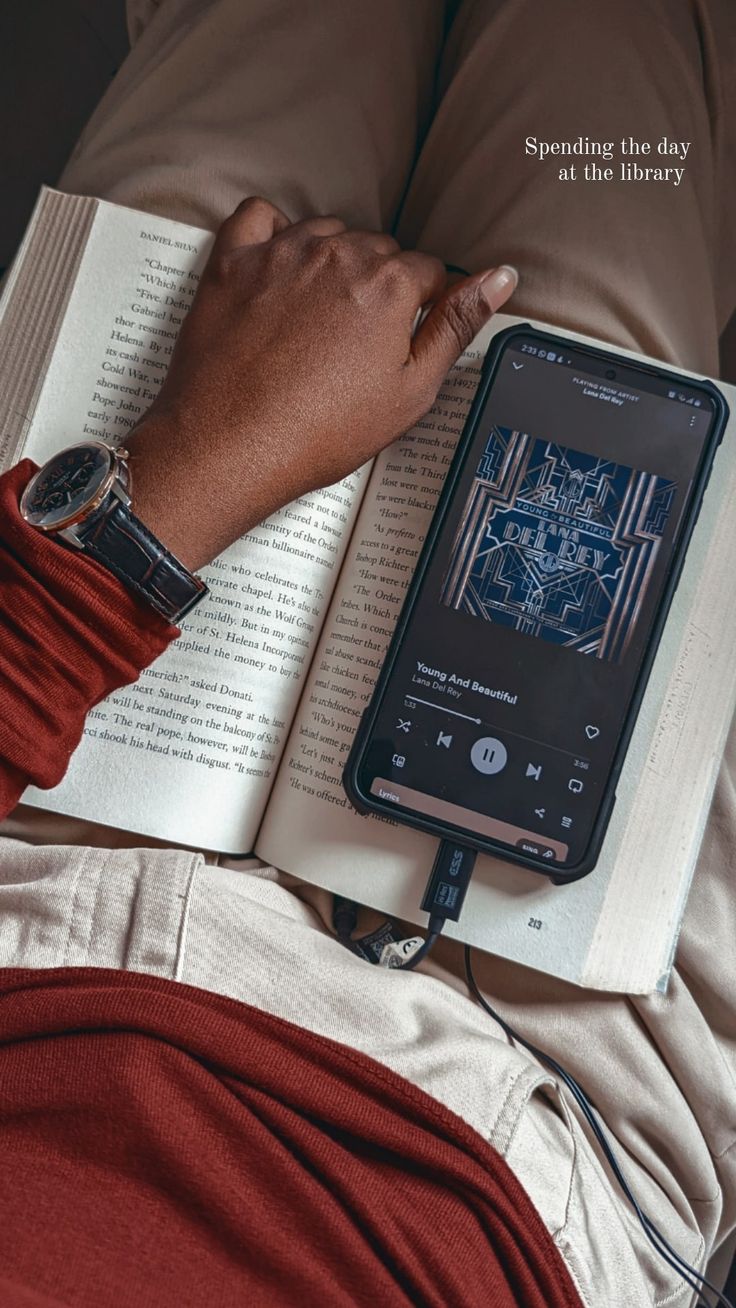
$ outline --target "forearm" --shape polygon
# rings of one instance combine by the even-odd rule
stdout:
[[[449,286],[444,265],[428,255],[403,250],[384,232],[348,232],[343,221],[329,215],[294,224],[266,200],[251,197],[222,225],[155,402],[128,441],[133,513],[187,568],[196,570],[289,501],[343,479],[411,427],[429,409],[450,366],[513,291],[518,275],[509,267],[493,268]],[[27,460],[0,480],[0,814],[10,811],[29,782],[48,789],[61,781],[90,708],[117,688],[135,680],[178,633],[96,562],[23,522],[17,502],[35,467]],[[56,491],[68,506],[71,486],[63,477]],[[419,310],[429,306],[428,314],[413,333]]]
[[[112,574],[82,554],[66,548],[23,523],[18,510],[18,498],[36,467],[27,459],[0,478],[0,818],[15,806],[27,784],[48,788],[58,784],[81,737],[87,711],[112,691],[137,679],[141,671],[158,657],[179,632],[125,589]]]

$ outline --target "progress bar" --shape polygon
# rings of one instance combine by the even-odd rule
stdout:
[[[482,719],[452,710],[443,705],[437,705],[411,695],[405,697],[405,704],[409,707],[415,704],[420,704],[434,708],[446,714],[458,717],[472,722],[477,725],[481,725]]]

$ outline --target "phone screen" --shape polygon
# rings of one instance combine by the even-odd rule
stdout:
[[[716,420],[716,405],[706,389],[578,349],[530,332],[513,336],[503,350],[469,445],[355,776],[359,792],[388,815],[413,814],[555,872],[585,861],[602,807],[614,796],[607,785],[645,656]]]

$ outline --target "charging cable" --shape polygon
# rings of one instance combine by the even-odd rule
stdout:
[[[440,843],[420,907],[429,917],[426,938],[401,962],[397,952],[402,946],[392,946],[394,953],[389,966],[403,970],[411,970],[427,957],[440,935],[447,920],[458,921],[475,865],[476,851],[443,839]],[[357,904],[337,894],[333,900],[333,925],[339,941],[354,953],[365,958],[364,950],[351,937],[357,923]],[[402,943],[410,948],[415,942],[411,940]]]
[[[463,948],[467,986],[476,1001],[513,1042],[523,1047],[557,1076],[572,1096],[593,1133],[615,1180],[634,1212],[649,1242],[660,1257],[699,1295],[705,1289],[715,1296],[713,1307],[736,1308],[732,1301],[717,1289],[706,1276],[690,1265],[681,1257],[642,1209],[628,1183],[612,1147],[607,1131],[590,1098],[577,1081],[561,1064],[518,1033],[488,1002],[478,986],[472,969],[471,947]],[[391,960],[391,966],[403,970],[413,969],[428,955],[440,935],[447,920],[458,921],[475,865],[477,851],[444,839],[440,844],[425,890],[420,908],[429,915],[426,939],[403,961]],[[358,904],[336,894],[333,901],[333,924],[338,938],[345,947],[366,960],[367,954],[351,936],[357,925]]]
[[[719,1304],[727,1308],[734,1308],[733,1303],[710,1282],[707,1277],[687,1263],[676,1251],[645,1213],[633,1194],[611,1145],[607,1132],[591,1100],[574,1077],[557,1061],[522,1036],[504,1020],[485,998],[479,988],[472,969],[471,948],[466,945],[464,951],[465,970],[468,987],[477,1002],[500,1027],[511,1040],[525,1048],[560,1079],[575,1100],[594,1135],[617,1183],[632,1208],[649,1242],[662,1259],[677,1272],[683,1281],[699,1294],[705,1289],[715,1295],[714,1307]]]

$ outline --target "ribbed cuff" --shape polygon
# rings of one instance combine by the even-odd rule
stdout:
[[[87,711],[113,691],[136,680],[142,670],[156,659],[179,633],[98,563],[27,525],[19,513],[19,498],[37,466],[26,459],[0,478],[0,817],[9,813],[28,783],[47,789],[58,784],[81,737]]]

